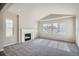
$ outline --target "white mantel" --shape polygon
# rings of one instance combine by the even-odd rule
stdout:
[[[25,34],[27,33],[31,33],[31,40],[35,39],[34,38],[34,29],[27,29],[23,28],[22,31],[22,42],[25,42]]]

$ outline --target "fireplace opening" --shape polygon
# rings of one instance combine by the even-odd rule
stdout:
[[[31,40],[31,33],[26,33],[25,36],[25,41],[30,40]]]

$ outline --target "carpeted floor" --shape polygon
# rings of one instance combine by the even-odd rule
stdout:
[[[43,39],[35,39],[37,40],[33,40],[27,41],[24,43],[17,44],[9,46],[4,48],[4,51],[7,56],[79,56],[79,51],[75,44],[71,43],[64,42],[51,40]]]
[[[2,52],[1,50],[0,55],[1,56],[6,56],[3,50]]]

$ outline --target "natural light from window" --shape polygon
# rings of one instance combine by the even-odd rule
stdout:
[[[43,25],[43,31],[47,32],[51,31],[52,32],[64,32],[64,30],[65,26],[63,22],[61,23],[56,23],[48,24],[50,23],[44,24]]]
[[[6,19],[6,37],[11,37],[13,34],[13,21],[9,19]]]

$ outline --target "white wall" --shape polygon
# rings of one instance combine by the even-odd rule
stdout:
[[[0,51],[4,50],[3,49],[3,17],[1,11],[0,13]]]
[[[76,43],[78,47],[79,45],[79,15],[77,15],[76,18]]]
[[[75,42],[75,19],[73,17],[69,17],[67,18],[63,18],[50,20],[48,18],[48,21],[40,21],[39,24],[38,28],[39,26],[39,32],[38,30],[39,34],[39,38],[40,37],[51,39],[60,40],[71,42]],[[52,32],[48,31],[48,32],[43,31],[43,24],[46,23],[50,24],[57,23],[62,23],[60,22],[64,23],[64,32],[54,32],[50,31]]]

